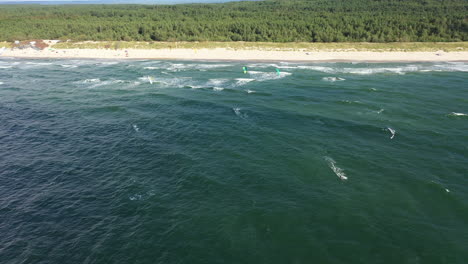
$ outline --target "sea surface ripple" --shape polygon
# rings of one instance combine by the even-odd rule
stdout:
[[[395,63],[377,64],[355,63],[250,63],[194,61],[39,60],[4,58],[0,63],[0,263],[355,263],[466,263],[468,256],[468,63]]]

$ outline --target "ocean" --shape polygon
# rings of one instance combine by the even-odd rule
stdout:
[[[468,63],[298,63],[123,60],[54,60],[0,59],[0,264],[33,263],[365,263],[468,263]]]

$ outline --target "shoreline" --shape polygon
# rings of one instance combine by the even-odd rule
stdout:
[[[36,60],[45,59],[50,60],[73,59],[77,60],[81,59],[88,60],[105,60],[114,61],[112,60],[127,61],[152,60],[157,61],[178,61],[182,62],[186,61],[217,62],[247,62],[270,63],[276,63],[280,62],[291,63],[369,63],[373,64],[386,63],[428,63],[443,62],[464,63],[468,63],[468,59],[464,60],[396,60],[286,60],[264,59],[248,59],[244,60],[222,59],[200,59],[178,58],[108,58],[86,57],[22,57],[0,56],[0,59],[4,58],[7,59],[23,59]]]
[[[206,49],[120,49],[116,50],[106,49],[52,49],[36,50],[30,48],[28,49],[8,49],[4,50],[0,57],[11,58],[44,59],[108,59],[131,60],[186,60],[225,61],[233,61],[237,62],[246,61],[273,62],[283,61],[286,62],[363,62],[374,63],[397,62],[405,63],[412,62],[468,62],[468,52],[462,51],[446,52],[442,51],[434,52],[421,51],[417,52],[385,51],[386,52],[366,51],[338,51],[334,52],[326,51],[315,51],[311,52],[299,51],[278,51],[256,50],[237,50],[222,48]]]

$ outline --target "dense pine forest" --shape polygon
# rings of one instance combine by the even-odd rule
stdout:
[[[396,42],[419,41],[468,41],[468,0],[266,0],[251,2],[237,2],[214,4],[155,5],[62,5],[58,6],[24,5],[0,5],[0,40],[10,41],[32,39],[112,40],[139,41],[258,41],[281,42]]]

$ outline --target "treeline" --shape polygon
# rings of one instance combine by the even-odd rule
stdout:
[[[29,5],[0,5],[0,40],[50,39],[152,41],[260,41],[283,42],[370,42],[445,41],[468,41],[468,0],[266,0],[251,2],[237,2],[214,4],[155,5],[63,5],[51,6]]]

